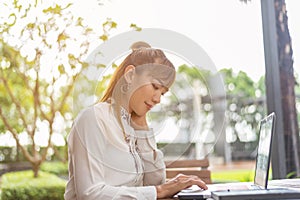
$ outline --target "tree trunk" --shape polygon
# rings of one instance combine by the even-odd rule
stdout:
[[[32,168],[34,175],[35,178],[37,178],[39,173],[39,169],[41,164],[40,160],[38,161],[30,163],[32,164]]]
[[[285,0],[275,0],[274,2],[275,6],[276,24],[277,35],[278,53],[280,75],[282,98],[283,121],[285,145],[286,157],[286,164],[287,172],[288,176],[293,177],[300,175],[299,150],[299,129],[298,125],[297,116],[295,94],[295,81],[293,65],[293,52],[292,48],[290,35],[288,27],[288,18],[287,16]]]

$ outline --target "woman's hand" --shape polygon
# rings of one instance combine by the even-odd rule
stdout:
[[[187,188],[193,185],[197,185],[201,188],[205,190],[207,189],[207,187],[205,183],[198,177],[197,176],[189,175],[178,174],[177,176],[164,184],[156,186],[157,196],[158,200],[160,198],[168,198],[172,197],[176,194],[182,190]]]
[[[146,119],[146,115],[142,116],[138,116],[135,112],[132,112],[131,117],[131,126],[136,130],[149,130],[148,125]]]

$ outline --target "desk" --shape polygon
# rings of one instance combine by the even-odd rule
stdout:
[[[268,187],[269,185],[272,186],[281,187],[285,187],[295,189],[300,191],[300,178],[296,178],[298,179],[286,179],[276,180],[272,180],[268,182]]]
[[[300,192],[300,178],[298,179],[288,179],[272,180],[268,181],[268,188],[276,187],[294,189]],[[233,183],[212,184],[209,184],[207,185],[210,191],[212,191],[216,188],[225,188],[229,186],[231,187],[235,185],[245,184],[245,185],[249,184],[249,185],[254,183],[250,182],[242,182],[244,183],[238,182],[235,182]],[[170,200],[179,199],[176,197],[169,199]],[[213,200],[212,198],[208,198],[207,200]],[[299,198],[300,200],[300,197]]]

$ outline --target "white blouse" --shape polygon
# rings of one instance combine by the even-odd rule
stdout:
[[[115,116],[111,105],[107,103],[99,103],[82,111],[75,120],[68,139],[69,167],[69,178],[64,196],[66,200],[83,200],[142,199],[156,199],[156,190],[154,185],[158,185],[165,182],[165,167],[162,152],[157,149],[153,131],[136,131],[129,125],[130,116],[123,108],[121,114],[121,121],[125,130],[126,140],[125,138],[122,129]]]

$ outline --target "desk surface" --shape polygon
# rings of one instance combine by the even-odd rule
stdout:
[[[300,178],[296,178],[298,179],[284,179],[276,180],[272,180],[268,182],[268,186],[271,185],[269,186],[274,186],[285,187],[294,189],[299,190],[300,190]]]
[[[285,188],[294,189],[298,191],[300,191],[300,178],[296,179],[288,179],[272,180],[268,181],[268,188],[276,187]],[[214,191],[216,187],[217,188],[221,188],[223,187],[225,188],[229,186],[231,187],[235,185],[239,185],[243,184],[248,185],[246,184],[250,185],[254,183],[250,182],[233,182],[235,183],[231,183],[213,184],[208,184],[209,191]],[[174,197],[173,200],[179,198]],[[208,200],[211,199],[210,197]]]

